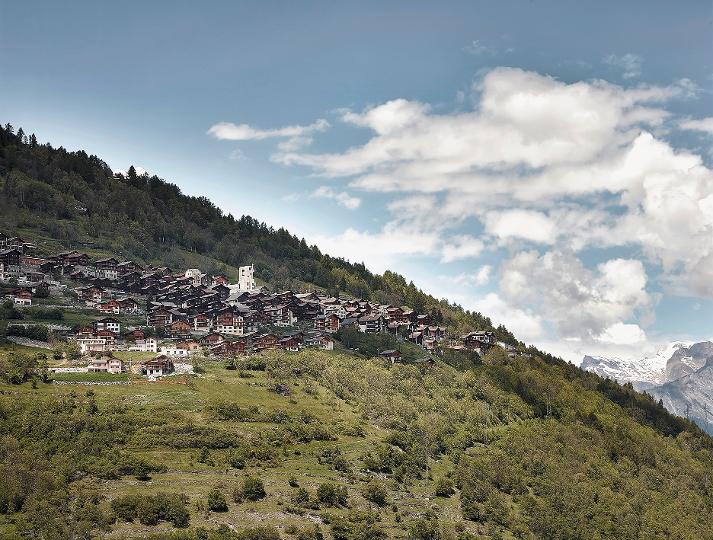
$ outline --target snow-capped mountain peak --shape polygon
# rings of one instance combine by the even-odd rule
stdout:
[[[609,358],[600,356],[585,356],[581,365],[582,369],[588,370],[601,376],[616,380],[621,383],[631,382],[636,388],[643,389],[666,382],[666,371],[667,363],[672,356],[680,350],[689,348],[694,342],[674,341],[653,353],[638,359],[626,359],[613,357]]]

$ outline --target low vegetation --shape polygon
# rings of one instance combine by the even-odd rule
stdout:
[[[33,389],[34,366],[23,383],[0,385],[0,538],[23,534],[45,538],[105,536],[109,538],[388,538],[703,538],[711,536],[709,472],[713,464],[711,439],[691,425],[674,435],[647,419],[646,407],[599,390],[599,378],[572,378],[567,371],[536,358],[495,356],[464,370],[438,361],[407,366],[333,351],[265,354],[247,378],[217,362],[206,362],[204,375],[153,383],[137,381],[122,385],[53,384],[37,379]],[[27,353],[7,353],[19,369]],[[277,383],[290,389],[285,396],[272,391]]]

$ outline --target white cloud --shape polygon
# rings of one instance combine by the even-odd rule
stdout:
[[[565,167],[609,156],[636,137],[638,131],[631,129],[636,122],[659,123],[666,113],[646,104],[671,98],[677,91],[673,88],[652,87],[629,90],[602,82],[565,84],[551,78],[513,68],[498,68],[488,73],[477,86],[480,97],[478,110],[452,114],[434,115],[427,104],[402,100],[394,100],[358,113],[345,113],[344,119],[353,124],[371,128],[375,134],[366,144],[331,154],[283,153],[275,156],[275,160],[287,164],[308,166],[324,176],[337,177],[357,175],[355,186],[378,191],[410,191],[435,192],[450,190],[478,193],[512,193],[517,197],[527,187],[521,179],[544,167]],[[575,187],[556,184],[555,193],[571,191]]]
[[[298,150],[307,146],[311,145],[313,141],[313,137],[303,136],[293,136],[286,140],[282,141],[278,144],[278,150],[285,152],[290,152]]]
[[[316,244],[324,251],[333,256],[341,257],[354,262],[368,261],[370,268],[377,272],[382,272],[388,269],[393,269],[401,257],[419,255],[432,255],[438,252],[439,240],[437,234],[421,231],[400,226],[395,223],[389,223],[381,231],[374,233],[360,231],[350,228],[338,235],[314,235],[310,240]]]
[[[684,130],[698,131],[713,135],[713,117],[708,117],[700,119],[690,119],[679,122],[679,127]]]
[[[487,315],[496,325],[503,324],[520,339],[529,342],[542,338],[544,331],[543,321],[541,316],[515,306],[507,302],[495,293],[489,293],[484,297],[474,302],[473,308]]]
[[[245,156],[241,149],[237,148],[230,153],[229,157],[231,160],[240,161],[241,161],[247,158]]]
[[[617,322],[604,330],[600,335],[595,338],[597,341],[617,345],[632,345],[646,343],[647,337],[645,332],[638,324],[629,324]]]
[[[488,265],[482,265],[478,271],[475,276],[475,281],[477,285],[484,285],[488,283],[490,279],[490,277],[492,270],[492,266]]]
[[[639,77],[641,74],[641,69],[643,61],[641,56],[631,53],[627,53],[620,56],[612,54],[604,58],[605,63],[622,69],[622,75],[624,79],[630,79]]]
[[[450,239],[447,243],[442,246],[441,253],[441,262],[445,263],[463,259],[476,257],[482,252],[484,245],[481,239],[468,235],[459,235]]]
[[[320,119],[307,126],[295,125],[272,129],[262,129],[254,128],[246,124],[236,124],[229,122],[220,122],[210,127],[207,133],[220,140],[232,140],[236,141],[259,140],[270,138],[290,138],[301,137],[308,134],[316,132],[324,131],[329,127],[329,123],[325,119]]]
[[[459,285],[471,285],[482,286],[489,283],[492,270],[492,266],[488,265],[483,265],[474,274],[466,273],[462,273],[451,277],[450,281]]]
[[[536,251],[526,251],[516,255],[503,264],[500,275],[500,289],[506,301],[519,306],[529,306],[553,324],[558,335],[565,338],[579,338],[590,339],[600,335],[609,327],[648,309],[651,302],[646,289],[647,277],[641,261],[629,259],[615,259],[599,264],[594,271],[587,269],[577,257],[570,253],[551,251],[541,255]]]
[[[641,86],[625,88],[600,81],[565,83],[536,73],[510,68],[497,68],[486,74],[476,86],[479,98],[473,111],[436,115],[427,104],[398,99],[358,112],[342,112],[344,121],[373,130],[374,135],[364,144],[339,153],[317,154],[290,152],[275,155],[277,162],[307,166],[318,175],[335,178],[350,177],[352,187],[383,192],[419,193],[429,197],[444,193],[440,203],[433,203],[429,214],[447,225],[435,226],[445,236],[445,229],[475,218],[482,222],[486,234],[502,244],[523,241],[578,251],[589,246],[640,246],[651,263],[663,265],[664,280],[695,293],[713,296],[713,226],[708,209],[713,193],[713,172],[704,166],[700,156],[676,150],[650,133],[670,115],[658,105],[670,100],[687,97],[691,85],[680,81],[668,87]],[[445,260],[456,260],[464,245],[446,247]],[[471,243],[472,254],[479,253],[477,243]]]
[[[513,209],[509,210],[488,212],[484,217],[484,223],[487,232],[501,239],[520,238],[543,244],[553,244],[557,236],[557,230],[554,222],[544,213],[530,210]]]
[[[321,186],[313,192],[311,196],[317,198],[322,198],[335,200],[339,204],[349,209],[355,209],[359,207],[361,203],[360,199],[352,196],[345,192],[339,192],[328,186]]]

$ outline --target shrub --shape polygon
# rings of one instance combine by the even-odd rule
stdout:
[[[444,477],[435,482],[434,487],[434,492],[436,496],[441,497],[450,497],[454,492],[454,485],[453,481],[449,478]]]
[[[207,505],[209,510],[215,512],[224,512],[228,510],[228,506],[225,497],[221,491],[216,488],[209,492],[207,500]]]
[[[437,521],[433,519],[419,519],[412,523],[409,529],[409,533],[408,537],[413,540],[439,540],[441,537]]]
[[[319,502],[335,507],[347,505],[347,500],[348,496],[346,487],[342,486],[338,486],[332,483],[327,482],[322,484],[318,487],[316,495]]]
[[[377,523],[378,519],[378,515],[370,512],[358,511],[352,511],[346,516],[330,516],[330,524],[332,535],[335,540],[382,540],[388,537],[386,533]]]
[[[362,493],[365,499],[381,507],[386,504],[387,491],[380,483],[372,481],[367,484],[364,488]]]
[[[265,497],[266,493],[263,482],[259,478],[247,476],[243,481],[242,486],[242,494],[245,499],[252,501],[256,501]]]
[[[230,466],[236,469],[243,469],[245,466],[245,459],[246,461],[245,453],[241,448],[230,453],[228,458],[228,462]]]
[[[305,488],[301,487],[296,490],[292,496],[291,500],[294,505],[299,506],[305,507],[309,505],[310,501],[310,496],[308,490]]]

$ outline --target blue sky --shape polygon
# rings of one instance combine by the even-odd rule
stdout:
[[[713,63],[713,16],[710,2],[534,2],[210,2],[199,7],[190,2],[32,4],[0,1],[0,120],[35,132],[40,140],[97,154],[118,170],[134,164],[178,184],[186,193],[206,195],[232,214],[248,214],[303,235],[331,253],[366,262],[373,270],[396,269],[427,290],[483,312],[513,328],[520,336],[576,361],[585,353],[636,355],[670,339],[705,339],[713,335],[713,179],[711,175]]]

